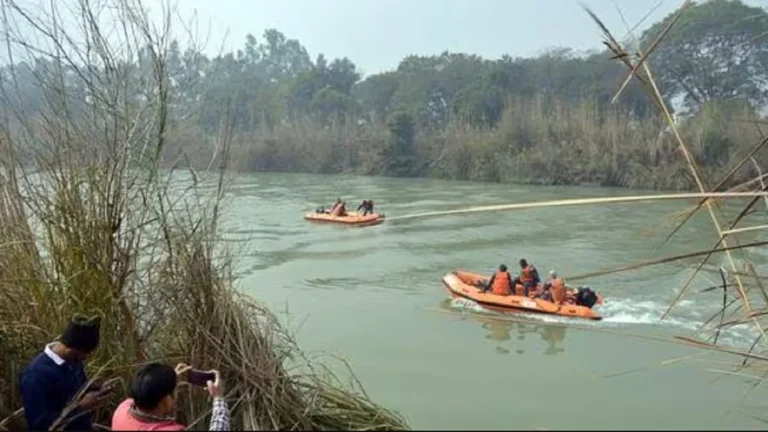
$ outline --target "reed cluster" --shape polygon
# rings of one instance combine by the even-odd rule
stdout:
[[[253,430],[406,429],[402,417],[373,403],[359,386],[343,382],[325,369],[308,361],[278,319],[251,297],[239,293],[232,270],[232,259],[218,235],[231,139],[231,125],[224,123],[214,145],[218,153],[211,175],[165,171],[168,137],[176,133],[167,64],[171,10],[158,27],[138,0],[112,0],[97,3],[79,2],[67,17],[54,2],[49,10],[34,14],[14,2],[1,2],[7,54],[47,58],[51,66],[37,77],[47,100],[41,116],[32,118],[15,109],[14,101],[5,94],[0,129],[0,402],[0,428],[24,428],[17,388],[19,373],[61,331],[73,314],[101,315],[101,345],[86,366],[92,379],[117,379],[122,385],[111,400],[94,413],[96,424],[109,425],[112,411],[126,394],[128,382],[139,365],[149,361],[183,362],[202,368],[216,368],[222,373],[234,428]],[[180,397],[178,419],[193,429],[206,429],[209,404],[184,389]],[[153,74],[150,82],[131,82],[130,60],[140,54]],[[79,77],[86,86],[75,93],[65,83],[72,74]],[[65,33],[59,23],[66,21],[81,33]]]

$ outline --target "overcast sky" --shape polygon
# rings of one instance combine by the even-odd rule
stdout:
[[[446,51],[476,53],[493,59],[507,53],[513,56],[530,56],[552,46],[567,46],[579,49],[601,48],[601,36],[596,26],[581,8],[578,0],[178,0],[178,10],[185,17],[197,11],[199,31],[209,34],[208,52],[216,53],[224,40],[228,49],[241,48],[246,34],[251,33],[259,37],[266,28],[276,28],[289,37],[298,39],[313,57],[322,52],[329,58],[348,56],[367,74],[394,68],[404,56],[411,54],[430,55]],[[653,10],[641,27],[646,27],[678,8],[682,0],[582,0],[617,34],[627,34],[619,10],[631,27]]]
[[[187,21],[196,16],[197,39],[206,39],[206,54],[217,55],[223,47],[227,52],[242,48],[247,34],[252,32],[259,40],[265,29],[276,28],[290,38],[298,39],[307,49],[313,60],[321,52],[328,58],[348,57],[367,75],[394,68],[408,54],[431,55],[446,51],[478,54],[488,58],[497,58],[505,54],[513,56],[533,56],[551,47],[566,46],[578,50],[601,49],[602,34],[580,6],[580,0],[172,0],[180,17]],[[684,0],[581,0],[597,14],[617,37],[625,36],[629,27],[636,27],[641,31],[678,8]],[[17,2],[29,11],[45,11],[54,3],[60,10],[76,0],[24,0]],[[156,20],[162,19],[161,5],[169,0],[143,0]],[[745,0],[748,4],[767,7],[768,0]],[[78,29],[65,20],[62,26],[71,31]],[[0,64],[7,62],[4,50],[0,50]],[[183,35],[179,33],[180,42],[184,45]],[[174,34],[181,30],[175,24]]]

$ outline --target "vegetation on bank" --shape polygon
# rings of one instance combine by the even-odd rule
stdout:
[[[533,58],[503,57],[492,61],[472,54],[446,53],[433,56],[408,56],[393,70],[363,78],[350,59],[326,59],[321,53],[313,60],[301,43],[271,28],[259,39],[249,34],[242,49],[210,58],[188,42],[168,44],[168,95],[177,132],[168,135],[165,157],[169,165],[208,167],[215,156],[212,145],[223,121],[232,120],[232,149],[238,170],[340,172],[400,176],[418,176],[495,181],[518,181],[553,184],[597,183],[608,186],[684,189],[694,186],[667,126],[634,79],[614,105],[610,102],[628,73],[609,50],[582,55],[562,47]],[[679,124],[703,169],[716,174],[753,144],[759,133],[750,121],[760,118],[768,98],[768,37],[768,15],[763,9],[747,6],[737,0],[712,0],[692,5],[651,58],[665,100],[675,103]],[[39,57],[33,61],[18,62],[14,71],[17,81],[4,80],[4,86],[15,90],[29,117],[35,119],[47,99],[34,78],[56,69],[50,60]],[[140,102],[141,86],[153,73],[150,51],[139,48],[133,62],[113,65],[140,88],[126,89]],[[84,79],[65,67],[62,72],[73,96],[69,110],[87,110],[87,94],[81,91]],[[672,19],[671,15],[642,32],[637,41],[646,48]]]
[[[231,137],[231,125],[224,123],[216,137],[218,180],[177,179],[161,170],[168,137],[184,126],[176,121],[169,89],[167,28],[155,29],[136,0],[111,0],[97,4],[83,3],[74,18],[84,34],[62,34],[60,4],[34,15],[12,2],[1,2],[3,17],[13,23],[4,27],[3,41],[18,42],[18,51],[46,60],[53,67],[35,76],[37,88],[45,97],[34,118],[24,113],[29,107],[3,93],[7,111],[0,121],[0,381],[0,429],[17,430],[24,427],[17,382],[21,371],[61,330],[74,314],[101,315],[101,345],[86,366],[92,378],[120,378],[123,384],[104,407],[95,412],[95,423],[109,426],[113,409],[127,395],[127,384],[138,366],[148,361],[182,362],[201,368],[220,369],[231,411],[231,427],[243,430],[295,430],[406,429],[408,424],[397,414],[375,405],[359,387],[342,383],[322,367],[308,361],[275,317],[251,298],[239,293],[231,269],[231,261],[216,232]],[[211,406],[188,388],[180,390],[178,420],[194,429],[205,429]],[[134,58],[136,46],[142,46],[151,71],[144,81],[135,80],[119,67]],[[103,27],[105,16],[122,19],[120,30]],[[79,92],[69,92],[67,78],[81,76]],[[39,40],[39,47],[30,47],[22,41]]]

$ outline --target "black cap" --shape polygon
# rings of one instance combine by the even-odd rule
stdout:
[[[70,348],[81,350],[86,352],[90,352],[94,350],[98,347],[100,339],[100,317],[89,318],[82,316],[75,316],[65,329],[61,338],[61,343]]]

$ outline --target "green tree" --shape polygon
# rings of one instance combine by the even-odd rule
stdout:
[[[416,156],[415,137],[415,126],[413,118],[409,113],[403,111],[394,113],[388,124],[389,132],[389,141],[383,155],[386,166],[385,173],[391,176],[409,176],[413,174],[413,169],[415,165]]]
[[[664,40],[650,57],[661,82],[664,96],[670,99],[681,96],[685,111],[696,111],[707,101],[732,99],[745,99],[758,106],[768,101],[768,38],[768,15],[763,8],[746,6],[740,0],[712,0],[689,7],[683,14]],[[664,29],[672,18],[672,14],[645,31],[642,38],[646,47]]]

